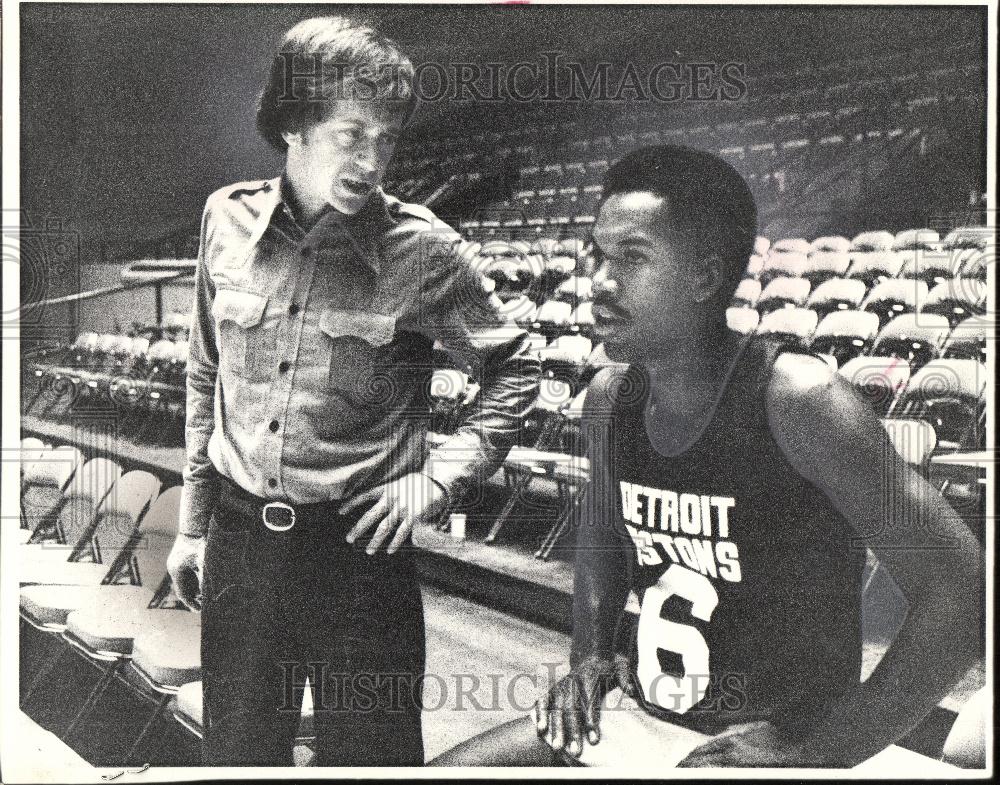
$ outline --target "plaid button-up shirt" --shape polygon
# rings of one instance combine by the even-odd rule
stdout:
[[[501,314],[499,301],[478,271],[470,246],[425,207],[400,202],[377,189],[360,212],[350,218],[330,209],[306,232],[295,221],[283,197],[281,178],[230,185],[209,197],[203,216],[188,364],[186,434],[187,449],[180,530],[189,534],[204,534],[218,495],[216,470],[255,496],[298,503],[346,499],[410,472],[423,470],[455,495],[497,470],[537,395],[539,364],[527,348],[526,335]],[[475,408],[432,461],[426,440],[430,408],[428,393],[434,339],[465,365],[482,386]]]

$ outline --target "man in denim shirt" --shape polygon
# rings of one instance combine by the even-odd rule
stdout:
[[[190,608],[201,609],[206,765],[290,765],[304,681],[311,682],[319,765],[422,765],[419,691],[424,665],[423,611],[408,546],[414,524],[429,521],[500,466],[537,394],[539,363],[478,272],[470,246],[425,208],[388,197],[379,186],[399,135],[415,106],[412,65],[392,42],[370,29],[333,16],[303,21],[286,33],[258,108],[258,129],[271,145],[287,154],[281,177],[232,185],[210,195],[203,215],[188,368],[187,450],[180,532],[168,565],[179,595]],[[433,340],[470,367],[482,386],[475,410],[432,460],[425,440]]]

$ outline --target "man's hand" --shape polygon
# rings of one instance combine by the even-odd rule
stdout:
[[[346,537],[347,542],[351,543],[374,528],[374,532],[365,549],[369,556],[378,550],[389,535],[393,535],[386,550],[391,555],[404,543],[417,523],[432,523],[441,515],[447,502],[446,493],[424,473],[414,472],[379,487],[350,501],[342,507],[341,514],[348,514],[367,505],[371,505]]]
[[[584,732],[592,745],[600,741],[599,720],[600,707],[604,696],[622,682],[615,661],[595,658],[585,661],[557,683],[531,710],[538,734],[557,752],[564,750],[577,758],[582,753]]]
[[[694,750],[677,765],[681,767],[760,767],[775,768],[798,767],[816,767],[829,765],[822,761],[808,758],[803,749],[785,738],[775,726],[768,722],[754,722],[734,726]]]
[[[201,611],[201,583],[203,574],[206,537],[178,534],[167,560],[167,569],[172,580],[175,593],[185,606],[194,611]]]

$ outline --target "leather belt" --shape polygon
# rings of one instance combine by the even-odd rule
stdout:
[[[340,500],[331,500],[322,502],[293,504],[287,501],[262,498],[248,492],[223,475],[219,474],[223,499],[248,518],[259,520],[271,531],[280,532],[288,531],[297,525],[323,521],[326,525],[331,525],[333,517],[339,517]]]

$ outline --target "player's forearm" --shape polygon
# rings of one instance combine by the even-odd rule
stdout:
[[[626,566],[617,548],[611,549],[585,536],[580,536],[577,543],[577,560],[574,585],[573,635],[570,660],[572,668],[589,659],[610,660],[614,654],[614,636],[618,621],[627,601]]]
[[[827,765],[852,766],[872,756],[911,732],[965,674],[981,655],[982,645],[977,606],[980,601],[974,588],[965,596],[953,590],[930,592],[911,603],[910,611],[895,640],[869,678],[849,691],[827,708],[820,723],[812,729],[805,742],[805,757]],[[974,587],[974,581],[962,582]]]

